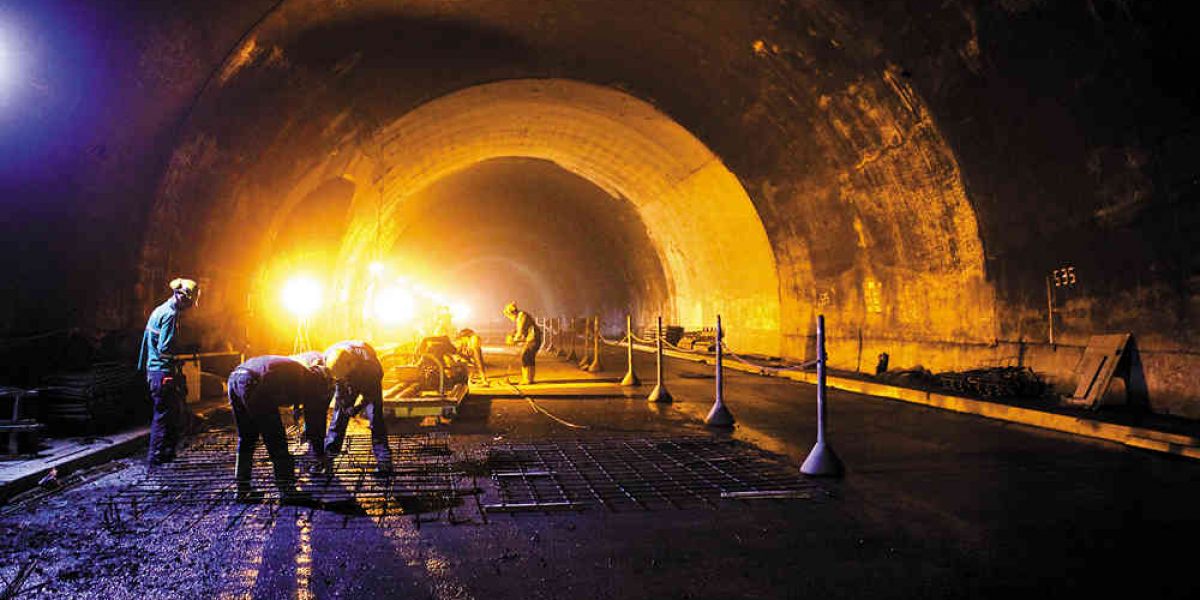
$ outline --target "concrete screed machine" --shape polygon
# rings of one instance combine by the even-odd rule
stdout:
[[[415,343],[399,344],[381,349],[379,355],[384,371],[384,413],[390,416],[402,418],[434,417],[438,419],[450,419],[457,415],[459,406],[469,393],[470,379],[470,360],[460,354],[450,338],[445,336],[428,336]]]

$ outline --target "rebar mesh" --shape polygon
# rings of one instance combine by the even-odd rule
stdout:
[[[446,434],[396,435],[388,437],[395,467],[389,476],[377,473],[369,435],[349,435],[330,472],[309,473],[314,463],[295,442],[289,450],[297,457],[295,486],[311,502],[297,507],[278,507],[279,496],[270,462],[262,445],[256,451],[251,480],[253,488],[262,494],[261,502],[251,503],[239,502],[233,475],[237,441],[236,435],[224,432],[202,436],[182,451],[174,462],[148,469],[145,476],[109,495],[105,501],[104,518],[110,529],[125,529],[169,523],[180,529],[198,524],[211,515],[227,517],[226,528],[247,520],[275,519],[282,511],[315,507],[341,515],[346,525],[356,517],[370,517],[376,526],[386,526],[391,518],[413,518],[420,524],[422,514],[433,513],[438,521],[444,514],[452,523],[462,519],[454,514],[454,508],[479,492],[473,479],[458,468]]]
[[[503,512],[577,509],[598,504],[614,512],[637,510],[715,508],[735,498],[815,499],[824,495],[819,484],[803,478],[792,468],[749,446],[737,442],[700,437],[641,437],[597,440],[551,441],[497,445],[490,448],[487,461],[500,502],[485,505],[487,511]]]
[[[311,461],[294,442],[291,451],[297,458],[295,486],[310,497],[312,504],[281,506],[269,459],[261,446],[256,452],[252,478],[253,488],[264,493],[261,502],[239,503],[233,473],[237,440],[232,432],[214,432],[196,439],[173,463],[147,470],[145,475],[113,492],[103,502],[103,523],[112,532],[135,532],[149,527],[159,531],[183,531],[192,527],[268,527],[281,518],[294,518],[296,511],[309,511],[309,518],[343,526],[364,525],[379,528],[444,521],[450,523],[487,522],[487,512],[538,512],[602,507],[615,512],[699,508],[717,509],[737,499],[810,500],[826,497],[823,488],[777,458],[740,442],[705,437],[633,436],[619,438],[492,443],[477,448],[476,460],[456,456],[446,432],[388,436],[395,467],[390,477],[377,474],[369,435],[349,435],[330,473],[310,474]],[[477,481],[474,473],[488,472],[486,481]]]

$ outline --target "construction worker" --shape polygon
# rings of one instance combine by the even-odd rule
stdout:
[[[169,283],[173,295],[151,312],[144,331],[137,366],[138,370],[145,373],[153,406],[153,413],[150,427],[148,460],[151,465],[159,465],[174,460],[187,414],[186,404],[187,384],[182,372],[181,347],[179,332],[181,316],[197,303],[199,292],[198,284],[191,279],[177,278]]]
[[[287,436],[278,408],[300,405],[304,418],[304,435],[308,442],[308,453],[315,458],[317,467],[326,465],[323,436],[332,380],[327,369],[319,365],[309,366],[287,356],[266,355],[249,359],[234,369],[228,379],[228,395],[238,435],[238,444],[235,468],[235,478],[239,500],[252,500],[260,497],[251,487],[251,476],[254,451],[261,436],[272,463],[275,481],[284,502],[296,502],[305,499],[296,489],[294,460],[288,449]]]
[[[434,316],[432,336],[441,336],[449,338],[454,334],[454,330],[452,322],[452,314],[448,306],[438,306]]]
[[[465,328],[458,331],[455,337],[454,343],[457,353],[466,360],[477,373],[483,385],[489,385],[483,359],[481,338],[476,332],[469,328]]]
[[[324,443],[326,453],[332,457],[341,451],[347,426],[351,417],[364,410],[371,428],[372,446],[378,472],[384,475],[392,471],[391,451],[388,445],[387,428],[383,411],[382,388],[383,369],[374,349],[364,341],[350,340],[336,343],[325,351],[323,358],[334,380],[333,414]],[[362,399],[361,405],[356,406],[356,402],[361,395]]]
[[[535,361],[542,342],[542,330],[535,322],[534,318],[526,312],[518,308],[515,302],[510,302],[502,311],[504,315],[515,323],[515,331],[505,337],[508,344],[521,344],[521,384],[531,384],[535,382]]]

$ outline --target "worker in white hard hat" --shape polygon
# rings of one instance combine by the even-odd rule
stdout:
[[[153,466],[174,460],[180,436],[185,425],[187,384],[182,372],[181,347],[179,340],[179,328],[182,314],[197,304],[199,293],[198,284],[192,279],[178,278],[168,283],[173,295],[154,309],[150,315],[143,335],[137,368],[145,373],[153,406],[152,420],[150,427],[148,460]]]
[[[505,316],[514,322],[515,326],[514,332],[506,336],[506,341],[510,344],[521,344],[521,384],[531,384],[535,382],[536,356],[542,344],[542,331],[532,316],[517,306],[515,302],[511,302],[501,311]]]

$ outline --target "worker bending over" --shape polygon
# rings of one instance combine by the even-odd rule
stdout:
[[[374,349],[364,341],[350,340],[336,343],[328,348],[323,355],[323,360],[334,380],[333,413],[324,445],[326,453],[332,457],[341,451],[350,418],[364,409],[371,429],[372,449],[380,473],[386,474],[392,472],[392,463],[383,408],[382,391],[383,369]],[[356,402],[361,395],[362,403],[356,406]]]
[[[489,385],[483,359],[481,338],[476,332],[469,328],[465,328],[458,331],[455,337],[454,343],[457,353],[468,362],[472,369],[476,371],[483,385]]]
[[[153,310],[148,319],[143,335],[138,362],[138,370],[145,373],[153,406],[153,413],[150,427],[148,460],[151,465],[157,465],[174,460],[182,431],[185,425],[187,388],[180,357],[179,327],[182,314],[195,305],[198,299],[199,289],[196,282],[190,279],[176,278],[169,283],[173,295]]]
[[[323,440],[323,435],[332,379],[325,368],[318,365],[308,366],[286,356],[265,355],[249,359],[233,370],[228,379],[228,394],[238,435],[238,442],[235,475],[239,500],[250,500],[257,497],[250,484],[254,451],[261,436],[273,466],[275,482],[285,503],[302,499],[295,488],[295,461],[287,449],[288,441],[278,408],[300,405],[304,418],[304,436],[308,443],[308,453],[321,465],[326,464]]]
[[[507,336],[508,343],[521,345],[521,384],[531,384],[535,382],[536,360],[537,353],[540,349],[542,341],[542,332],[531,315],[517,307],[516,302],[510,302],[502,311],[504,315],[515,323],[515,331]]]

